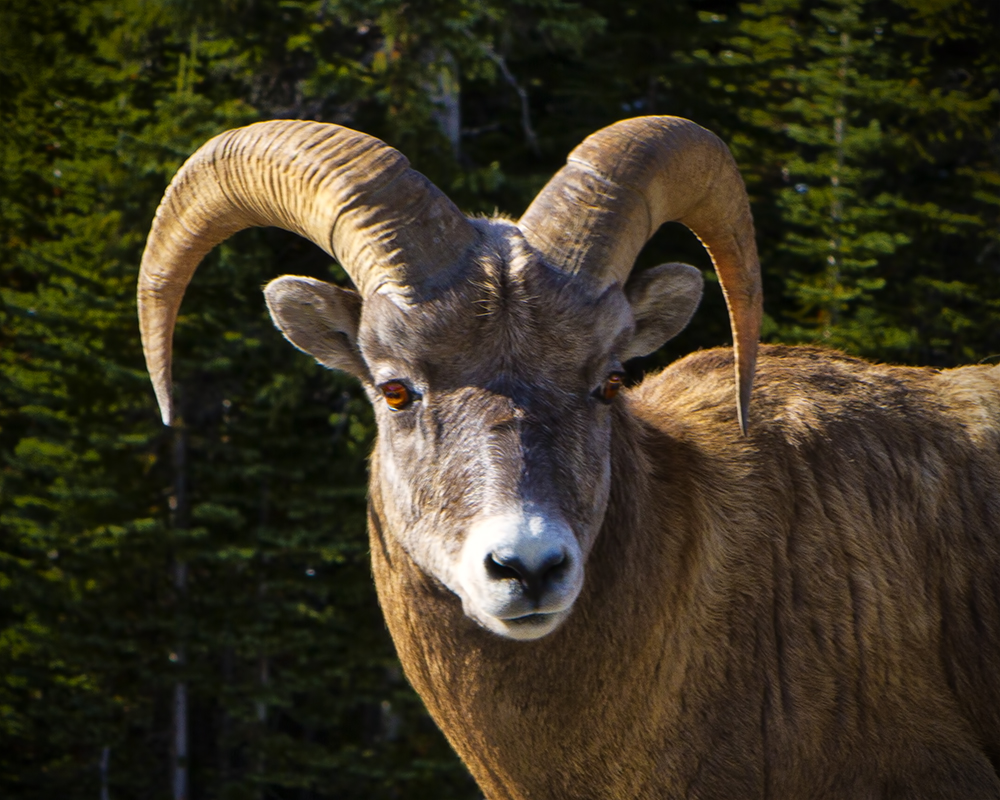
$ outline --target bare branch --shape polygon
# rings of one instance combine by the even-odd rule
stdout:
[[[516,91],[520,100],[521,112],[521,122],[526,142],[536,156],[540,156],[541,152],[537,137],[531,124],[530,111],[527,92],[519,83],[508,67],[506,60],[489,45],[482,42],[477,42],[488,58],[496,64],[504,78]]]

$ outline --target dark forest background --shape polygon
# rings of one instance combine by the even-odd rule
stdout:
[[[177,331],[175,374],[184,426],[174,431],[161,427],[139,347],[134,295],[140,252],[158,200],[174,171],[199,144],[225,129],[268,118],[306,118],[347,124],[396,145],[467,212],[520,214],[573,146],[594,130],[621,118],[653,112],[691,117],[729,141],[751,192],[765,277],[767,341],[818,342],[873,358],[943,367],[1000,358],[1000,6],[987,0],[595,0],[59,0],[0,0],[0,797],[25,800],[135,798],[475,798],[476,789],[402,677],[371,586],[364,526],[365,462],[373,434],[372,415],[353,380],[321,369],[284,342],[267,318],[259,287],[281,272],[347,280],[320,250],[280,230],[242,232],[207,258],[186,299]],[[729,322],[711,274],[706,300],[690,328],[664,352],[633,368],[634,377],[694,348],[727,344]],[[709,260],[686,229],[669,225],[645,248],[640,266],[685,259],[707,270]]]

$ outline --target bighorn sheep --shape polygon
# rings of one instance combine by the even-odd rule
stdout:
[[[377,592],[406,674],[489,798],[998,798],[1000,788],[1000,368],[972,367],[947,371],[883,366],[813,348],[763,347],[750,411],[761,311],[759,268],[746,192],[732,158],[718,138],[685,119],[650,117],[622,121],[587,138],[518,222],[466,218],[392,147],[338,126],[299,121],[266,122],[222,134],[204,146],[179,170],[157,214],[142,263],[138,301],[147,362],[166,423],[171,421],[170,357],[173,326],[185,287],[206,251],[243,227],[273,225],[298,232],[336,257],[355,281],[356,292],[307,278],[282,276],[264,289],[272,317],[289,341],[324,364],[357,375],[376,409],[378,436],[371,462],[369,530]],[[701,276],[695,269],[673,263],[630,276],[633,260],[650,236],[668,219],[690,226],[711,253],[728,300],[736,350],[700,351],[620,394],[622,361],[654,350],[684,326],[701,298]]]

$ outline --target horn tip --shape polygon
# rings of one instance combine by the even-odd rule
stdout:
[[[741,432],[744,437],[748,437],[748,410],[743,407],[738,407],[737,412]]]
[[[176,421],[172,399],[169,395],[164,396],[157,392],[157,402],[159,407],[161,419],[164,426],[169,427],[173,427]]]

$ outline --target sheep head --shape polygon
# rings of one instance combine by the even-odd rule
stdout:
[[[760,319],[759,271],[745,191],[727,149],[713,135],[684,119],[653,117],[625,121],[589,137],[518,221],[467,219],[396,151],[371,137],[333,125],[304,122],[266,122],[224,134],[205,145],[179,170],[157,213],[143,259],[139,285],[140,320],[147,361],[165,422],[170,423],[170,351],[173,326],[184,290],[203,254],[232,233],[253,225],[276,225],[302,234],[338,258],[354,281],[357,292],[305,277],[283,276],[264,289],[272,319],[290,341],[325,365],[357,376],[375,407],[378,431],[372,479],[388,534],[395,536],[421,569],[459,597],[468,616],[491,631],[513,639],[539,639],[566,619],[583,585],[584,563],[603,520],[610,487],[612,420],[624,361],[654,350],[685,326],[701,297],[702,275],[687,265],[666,264],[630,278],[633,259],[665,220],[681,220],[699,235],[714,259],[729,302],[736,346],[739,421],[744,427]]]

